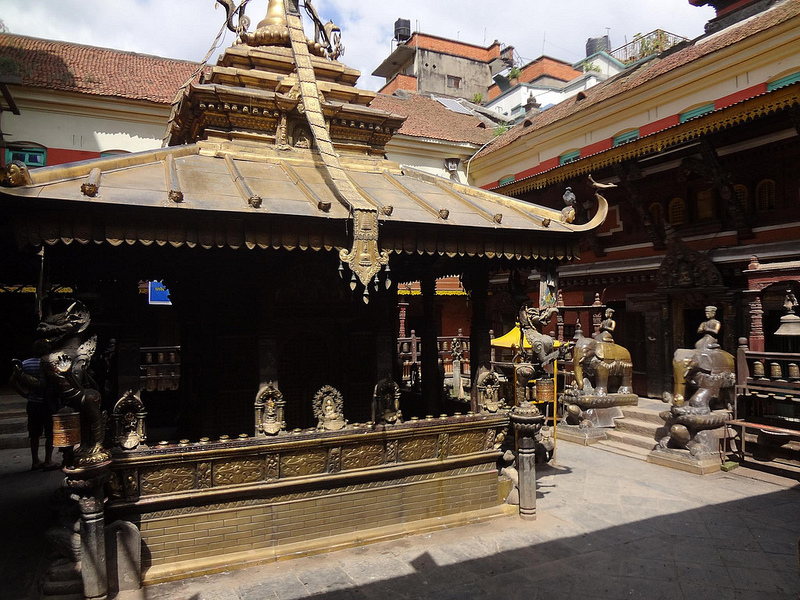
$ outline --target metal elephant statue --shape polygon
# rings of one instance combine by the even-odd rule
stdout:
[[[621,383],[615,393],[632,394],[632,376],[633,368],[630,354],[627,349],[615,343],[595,338],[580,337],[576,342],[573,350],[574,372],[577,387],[579,391],[584,391],[584,377],[588,375],[594,378],[594,387],[593,394],[599,396],[608,394],[608,384],[610,376],[621,376]]]

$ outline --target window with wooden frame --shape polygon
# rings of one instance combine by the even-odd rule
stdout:
[[[682,198],[676,197],[669,202],[668,211],[668,216],[670,224],[674,226],[683,225],[686,221],[686,206],[685,202]]]
[[[776,198],[775,181],[771,179],[764,179],[756,186],[756,208],[758,212],[763,212],[773,210],[776,208]]]
[[[26,148],[14,149],[6,148],[5,155],[6,165],[12,161],[18,161],[22,162],[27,166],[33,168],[38,167],[42,167],[46,165],[46,148]]]
[[[736,197],[738,203],[742,211],[746,213],[749,212],[749,193],[748,189],[745,185],[741,184],[736,184],[733,186],[733,190]]]

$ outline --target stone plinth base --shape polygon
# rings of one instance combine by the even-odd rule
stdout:
[[[696,457],[692,456],[688,450],[667,448],[665,449],[660,447],[651,451],[647,457],[647,462],[701,475],[713,473],[719,471],[721,466],[720,458],[718,454],[704,454]]]
[[[561,423],[557,429],[557,439],[579,444],[587,446],[608,438],[603,427],[583,427]]]

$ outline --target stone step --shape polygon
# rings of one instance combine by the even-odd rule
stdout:
[[[0,449],[14,449],[25,448],[29,446],[29,440],[27,432],[21,433],[8,433],[0,435]]]
[[[622,411],[626,419],[636,420],[654,423],[659,425],[663,424],[663,420],[659,416],[659,412],[670,409],[668,404],[659,402],[657,406],[622,406]]]
[[[24,411],[27,402],[26,399],[16,395],[6,395],[4,396],[0,396],[0,414],[1,414],[7,411],[20,410]]]
[[[7,410],[0,410],[0,423],[4,420],[9,419],[23,418],[27,419],[27,414],[24,407],[22,408],[13,409]]]
[[[660,419],[658,423],[641,420],[630,417],[626,417],[621,419],[617,419],[615,423],[617,431],[627,432],[651,438],[655,441],[657,431],[665,424]]]
[[[650,450],[631,445],[610,439],[602,440],[596,443],[594,446],[600,449],[618,454],[635,458],[639,460],[646,461]]]
[[[656,444],[655,438],[640,435],[633,433],[614,430],[606,431],[608,440],[644,449],[648,451],[652,449]]]
[[[27,432],[27,416],[18,417],[2,418],[0,420],[0,435],[6,434],[25,433]]]

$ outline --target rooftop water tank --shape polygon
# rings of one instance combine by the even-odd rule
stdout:
[[[589,38],[586,43],[586,57],[590,56],[598,52],[603,51],[608,53],[611,50],[609,36],[607,35],[601,37]]]
[[[411,25],[409,19],[397,19],[394,25],[394,39],[399,42],[403,42],[407,40],[411,37]]]

